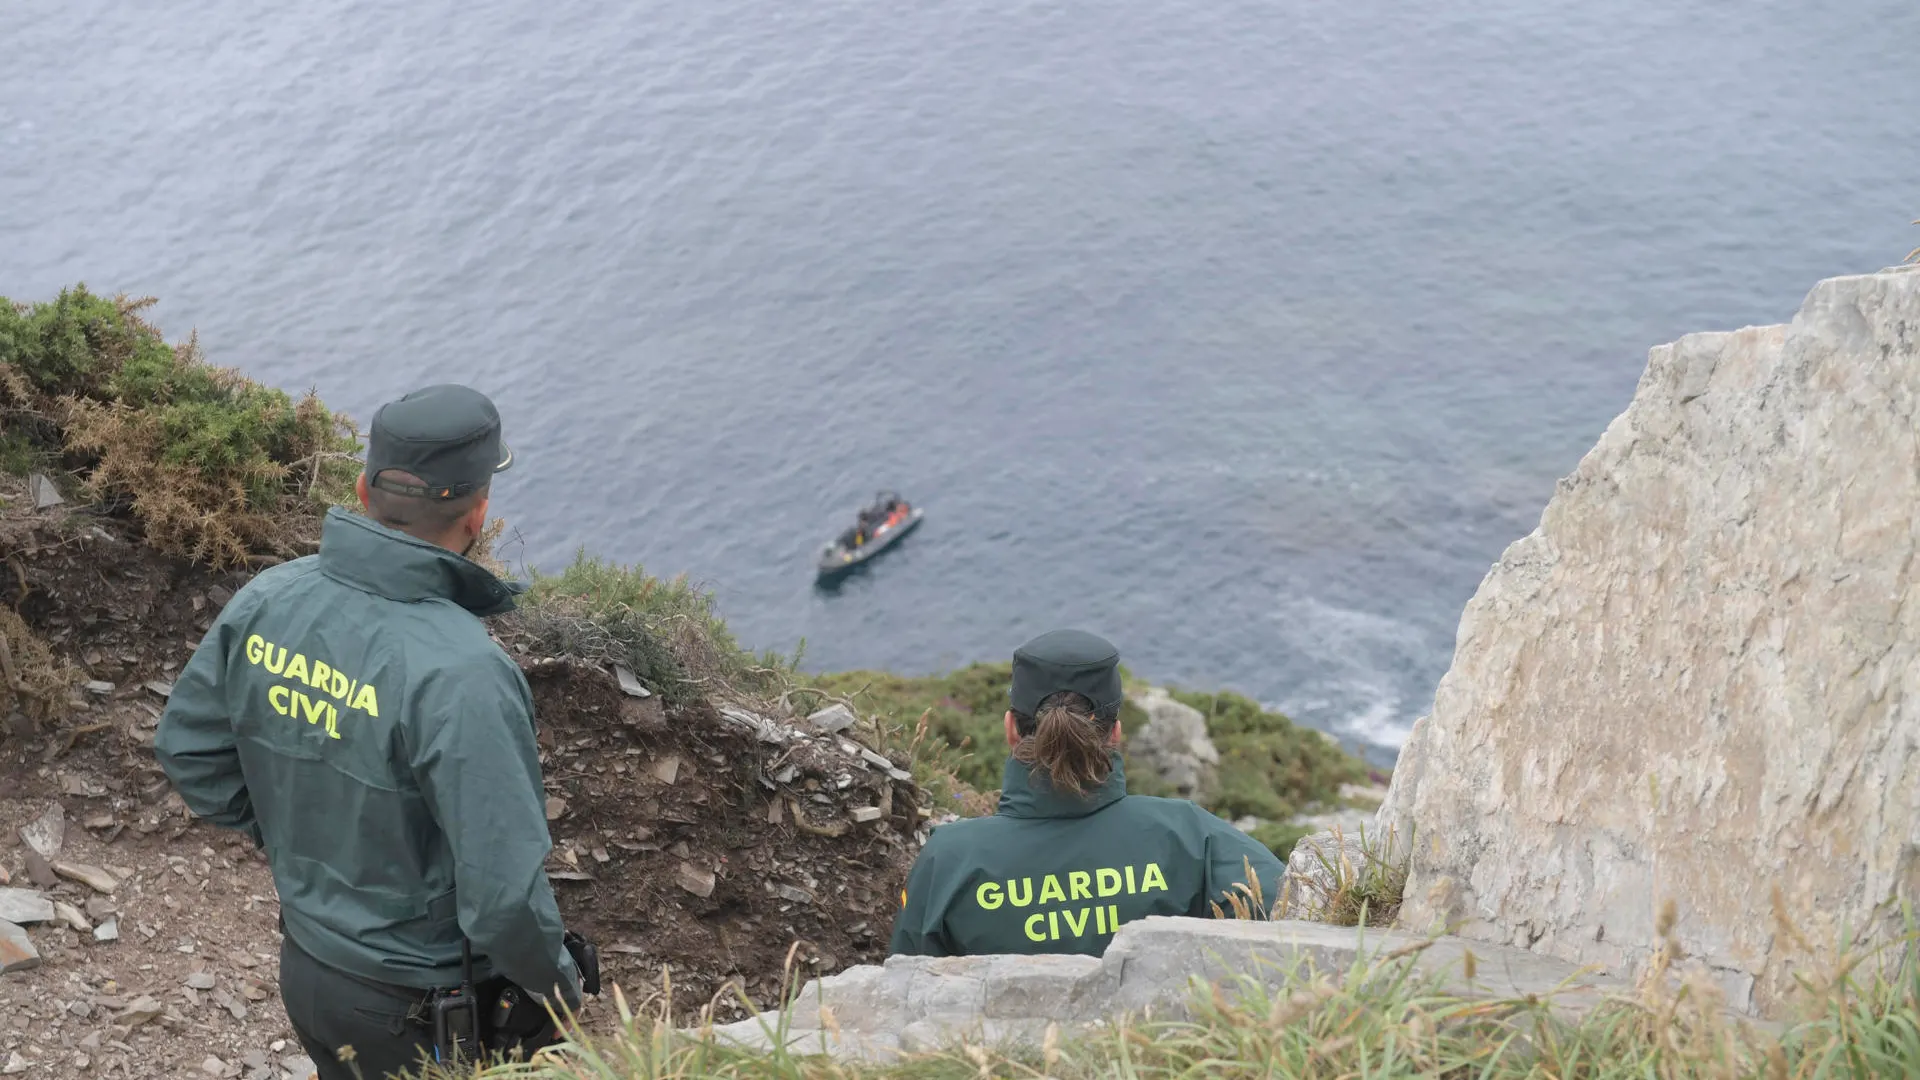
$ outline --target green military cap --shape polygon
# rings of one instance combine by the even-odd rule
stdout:
[[[1010,695],[1013,711],[1031,717],[1046,697],[1059,691],[1074,691],[1090,699],[1100,716],[1110,716],[1119,708],[1123,697],[1116,647],[1105,639],[1085,631],[1065,629],[1044,633],[1021,646],[1014,654]]]
[[[501,419],[492,401],[482,393],[462,385],[442,384],[421,388],[379,408],[370,425],[365,471],[371,486],[400,494],[439,499],[460,498],[488,484],[493,474],[510,468],[514,456],[501,439]],[[391,469],[418,477],[421,484],[405,483],[380,475]]]

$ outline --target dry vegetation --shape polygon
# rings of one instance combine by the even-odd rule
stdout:
[[[299,400],[205,361],[194,337],[173,346],[141,314],[153,299],[103,298],[77,285],[50,302],[26,305],[0,301],[0,461],[16,472],[40,468],[110,509],[131,510],[155,549],[219,566],[262,565],[310,551],[317,509],[353,479],[356,443],[345,419],[330,413],[311,392]]]
[[[1713,980],[1683,967],[1670,904],[1658,924],[1664,944],[1634,989],[1586,1010],[1570,1008],[1552,996],[1493,1000],[1449,989],[1441,976],[1416,973],[1412,959],[1425,943],[1381,955],[1337,978],[1306,965],[1196,990],[1184,1020],[1151,1022],[1122,1017],[1090,1034],[1068,1036],[1052,1028],[1039,1046],[997,1047],[965,1044],[884,1064],[836,1062],[799,1040],[789,1051],[748,1051],[720,1044],[706,1030],[679,1030],[655,993],[637,1013],[614,991],[623,1026],[613,1038],[580,1036],[531,1062],[495,1066],[479,1076],[585,1080],[986,1080],[996,1077],[1083,1080],[1187,1080],[1196,1077],[1333,1080],[1440,1077],[1452,1080],[1719,1078],[1884,1078],[1920,1076],[1920,967],[1913,962],[1917,933],[1875,949],[1814,950],[1784,913],[1776,915],[1782,937],[1812,955],[1840,957],[1805,977],[1794,1014],[1784,1025],[1761,1025],[1731,1017]],[[762,1017],[775,1030],[787,1023],[782,1014]],[[1473,982],[1475,961],[1469,952],[1465,977]]]

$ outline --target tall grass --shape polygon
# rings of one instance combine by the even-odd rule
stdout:
[[[1566,997],[1572,983],[1552,993],[1518,998],[1480,998],[1452,989],[1443,972],[1420,972],[1415,961],[1431,939],[1377,956],[1337,977],[1302,964],[1192,989],[1186,1018],[1150,1022],[1126,1017],[1074,1034],[1050,1026],[1034,1046],[996,1047],[959,1043],[940,1053],[912,1055],[884,1064],[831,1060],[811,1032],[797,1038],[787,1013],[763,1016],[774,1050],[745,1050],[719,1041],[707,1027],[678,1030],[658,995],[636,1012],[615,989],[616,1021],[600,1034],[575,1029],[569,1042],[541,1053],[535,1061],[502,1065],[470,1075],[575,1080],[984,1080],[996,1077],[1079,1080],[1193,1080],[1200,1077],[1331,1080],[1442,1077],[1453,1080],[1737,1078],[1810,1080],[1920,1077],[1920,972],[1912,961],[1915,933],[1875,949],[1846,950],[1818,976],[1805,977],[1790,1019],[1776,1027],[1733,1017],[1703,974],[1681,972],[1670,906],[1661,917],[1662,948],[1635,988],[1578,1008]],[[839,1020],[823,1009],[820,1023],[837,1034]],[[1469,982],[1476,962],[1468,953]]]

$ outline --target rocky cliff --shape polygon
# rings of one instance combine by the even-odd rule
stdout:
[[[1655,947],[1657,906],[1675,901],[1679,943],[1708,966],[1736,1008],[1778,1012],[1797,962],[1775,920],[1774,889],[1814,943],[1830,944],[1845,926],[1883,929],[1920,882],[1920,604],[1911,606],[1920,481],[1915,409],[1920,382],[1920,267],[1820,282],[1790,325],[1691,335],[1654,350],[1632,402],[1554,495],[1537,530],[1507,549],[1463,614],[1453,664],[1403,752],[1379,825],[1419,829],[1401,925],[1424,929],[1440,918],[1462,920],[1462,934],[1631,973]]]

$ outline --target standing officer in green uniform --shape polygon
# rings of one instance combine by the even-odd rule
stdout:
[[[425,387],[381,408],[372,421],[359,492],[367,517],[332,509],[325,519],[319,553],[263,571],[233,597],[178,678],[155,738],[157,757],[194,814],[250,835],[268,856],[282,908],[281,992],[289,1019],[323,1080],[356,1075],[335,1051],[351,1045],[352,1066],[368,1080],[417,1065],[436,1048],[431,1023],[435,992],[460,987],[466,950],[483,1003],[509,982],[537,996],[529,1011],[545,1016],[544,1002],[578,1008],[583,983],[574,948],[593,974],[584,943],[564,931],[543,863],[550,849],[530,690],[517,665],[491,640],[481,618],[512,610],[517,590],[466,558],[484,529],[492,476],[512,463],[493,402],[463,385]]]
[[[1116,647],[1095,634],[1061,629],[1035,638],[1015,652],[1005,728],[1010,747],[997,816],[953,822],[934,831],[912,869],[891,942],[894,954],[943,956],[1003,953],[1103,953],[1120,925],[1150,915],[1203,916],[1246,882],[1249,865],[1268,904],[1278,897],[1284,868],[1269,850],[1192,802],[1127,794],[1119,751],[1122,692]]]

